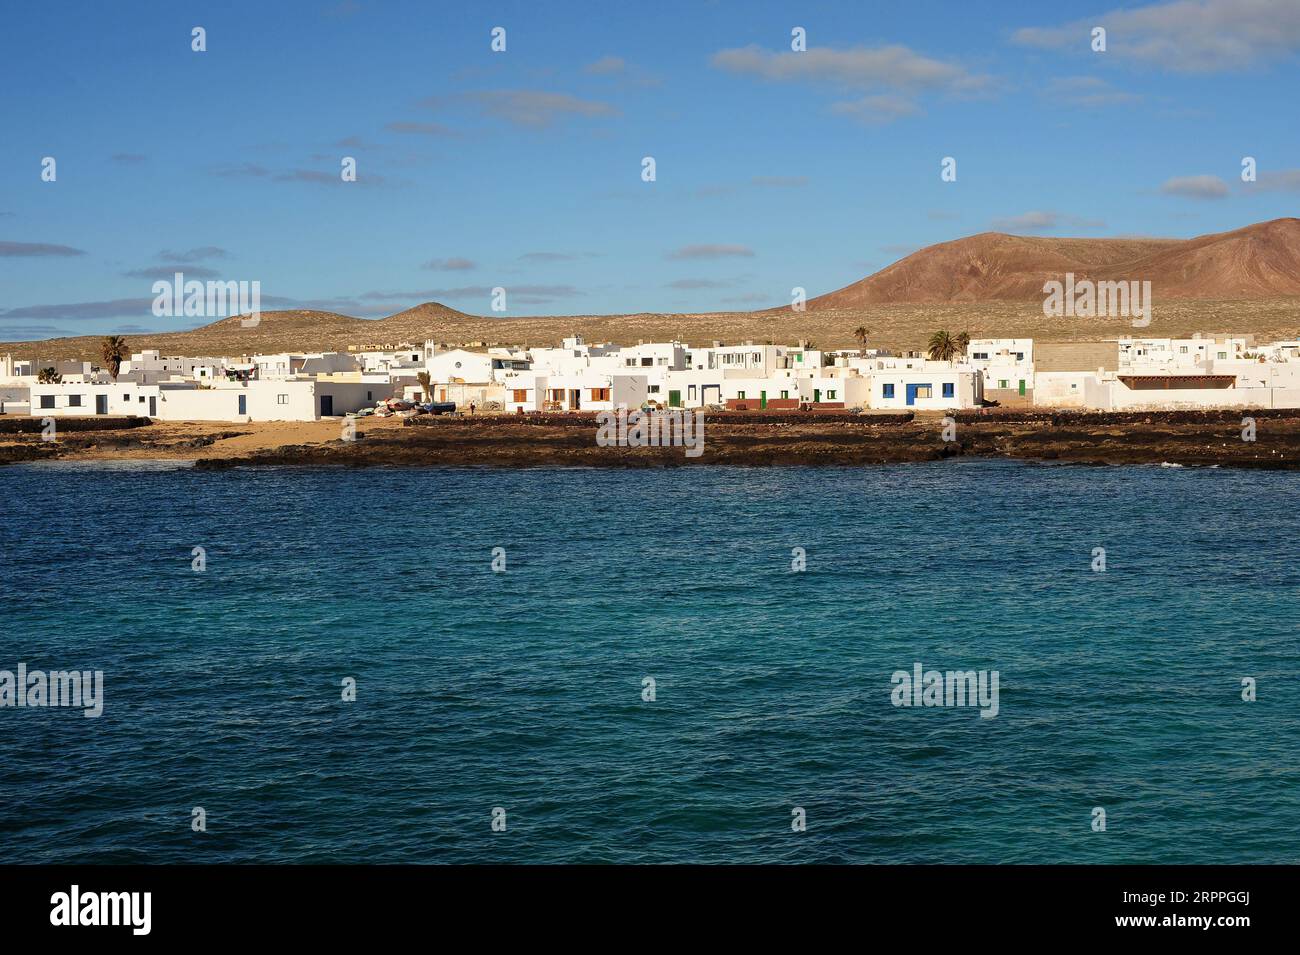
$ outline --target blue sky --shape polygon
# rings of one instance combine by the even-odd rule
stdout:
[[[1296,213],[1300,196],[1300,4],[1293,0],[1192,0],[1168,4],[996,2],[818,3],[723,2],[450,4],[396,0],[10,4],[0,38],[0,72],[7,90],[0,141],[0,339],[190,327],[208,322],[152,316],[152,281],[179,268],[190,278],[261,281],[264,309],[297,305],[377,318],[432,299],[472,313],[490,313],[490,288],[506,287],[508,315],[733,310],[785,304],[794,285],[819,295],[855,281],[923,245],[992,229],[1028,234],[1193,236]],[[1107,51],[1090,50],[1091,26],[1107,27]],[[1258,182],[1241,182],[1242,157],[1257,159]],[[342,157],[356,158],[357,182],[341,181]],[[957,159],[957,181],[941,182],[940,161]],[[806,28],[807,51],[791,51],[793,27]],[[491,30],[506,28],[506,52],[491,51]],[[206,29],[207,52],[191,50],[193,27]],[[642,157],[655,157],[656,181],[642,182]],[[45,156],[57,160],[57,181],[40,179]]]

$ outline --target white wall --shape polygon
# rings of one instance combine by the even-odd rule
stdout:
[[[938,367],[941,363],[932,363],[935,367],[922,370],[881,369],[870,374],[870,407],[877,409],[904,410],[943,410],[972,408],[980,405],[983,398],[983,379],[980,371]],[[929,397],[918,395],[908,404],[908,385],[930,386]],[[944,395],[944,384],[951,385],[952,395]]]

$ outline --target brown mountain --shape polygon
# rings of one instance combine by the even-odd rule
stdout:
[[[1300,218],[1281,218],[1232,231],[1186,239],[1081,239],[1029,237],[990,232],[929,246],[852,285],[807,301],[808,310],[852,309],[884,304],[1042,301],[1044,283],[1073,271],[1076,280],[1150,280],[1154,299],[1255,299],[1300,296]]]
[[[794,341],[804,337],[823,347],[852,346],[858,326],[869,327],[871,345],[916,349],[936,328],[962,329],[977,337],[1031,337],[1045,341],[1089,340],[1132,333],[1127,318],[1068,321],[1044,318],[1042,284],[1072,271],[1077,278],[1151,280],[1156,322],[1150,334],[1251,333],[1267,338],[1290,338],[1300,334],[1300,219],[1282,218],[1229,232],[1190,239],[1058,239],[986,233],[928,247],[851,286],[810,300],[807,312],[794,312],[790,307],[754,312],[545,316],[469,315],[437,303],[425,303],[379,320],[361,319],[331,312],[295,310],[265,311],[257,328],[244,327],[239,318],[223,319],[190,331],[129,334],[129,350],[156,348],[169,355],[234,356],[291,351],[346,350],[350,345],[416,343],[429,339],[448,342],[492,341],[551,345],[577,331],[592,341],[685,340],[699,344],[714,340]],[[0,343],[0,351],[19,358],[99,360],[102,335]]]

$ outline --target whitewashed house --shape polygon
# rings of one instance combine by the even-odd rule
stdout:
[[[967,348],[966,363],[982,373],[985,399],[1007,403],[1015,399],[1023,399],[1027,402],[1031,401],[1034,384],[1033,340],[1029,339],[1010,338],[1006,339],[972,339]]]

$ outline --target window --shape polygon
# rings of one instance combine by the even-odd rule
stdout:
[[[1188,347],[1186,346],[1181,346],[1180,349],[1180,353],[1186,354],[1188,351]]]
[[[743,400],[746,398],[746,394],[743,390],[737,392],[737,400]]]
[[[78,394],[69,395],[68,405],[71,407],[78,407],[82,406],[82,396]]]
[[[641,366],[645,367],[649,367],[653,366],[653,357],[643,357],[640,361]]]
[[[829,390],[827,393],[827,400],[836,400],[836,390]]]
[[[795,358],[797,363],[802,363],[804,358],[803,353],[796,353]]]
[[[367,401],[373,400],[372,397],[372,393],[371,391],[367,391]]]
[[[932,397],[932,386],[928,384],[916,385],[915,394],[916,398],[928,398]]]
[[[1217,359],[1227,359],[1227,353],[1225,352],[1217,352]]]
[[[786,390],[782,390],[780,393],[780,399],[784,400],[789,398],[789,392]]]
[[[652,385],[648,385],[647,389],[649,393],[658,393],[660,390],[660,386],[656,384]]]
[[[277,405],[288,405],[288,394],[277,394]]]
[[[998,387],[1004,389],[1008,387],[1008,380],[1000,379],[998,382]]]
[[[514,389],[512,392],[512,400],[517,403],[525,403],[527,400],[527,389]]]
[[[611,389],[606,387],[607,388],[591,388],[591,401],[609,401]]]
[[[39,407],[43,409],[51,409],[55,407],[55,395],[41,395]]]
[[[951,398],[955,396],[955,387],[954,383],[942,383],[942,396],[946,398]]]
[[[137,398],[139,403],[144,403],[145,401],[145,396],[141,395]]]
[[[891,383],[885,383],[882,387],[882,397],[887,398],[894,398],[895,394],[895,386]]]
[[[988,360],[988,352],[976,352],[978,353],[973,353],[972,357],[977,360]]]

